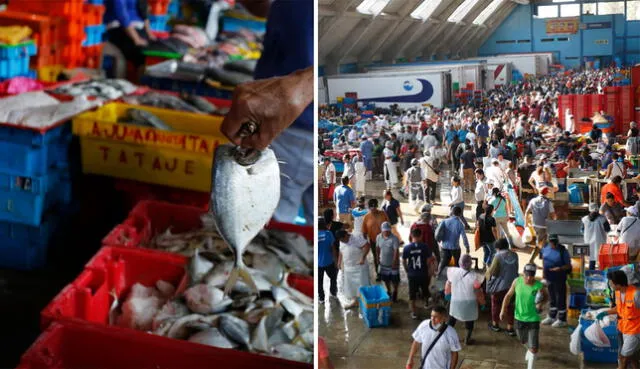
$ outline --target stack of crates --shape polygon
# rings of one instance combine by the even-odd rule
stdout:
[[[65,123],[46,129],[38,130],[8,125],[0,125],[0,147],[4,153],[0,158],[0,268],[8,268],[28,271],[45,265],[47,250],[62,218],[60,214],[72,201],[72,192],[70,174],[69,148],[72,136],[69,123]]]
[[[169,10],[170,4],[172,0],[148,0],[149,12],[149,16],[150,26],[153,31],[160,32],[166,32],[170,29],[168,28],[169,14]]]
[[[31,70],[30,69],[30,58],[36,54],[37,50],[36,44],[32,41],[29,41],[14,45],[0,45],[0,80],[10,79],[17,77],[27,77],[36,78],[36,72]]]
[[[37,15],[27,12],[22,12],[7,10],[0,13],[0,26],[11,26],[20,25],[29,27],[33,31],[31,36],[34,41],[37,51],[36,55],[30,59],[30,68],[36,71],[39,79],[46,82],[52,82],[57,80],[58,75],[62,69],[62,43],[60,37],[62,30],[62,19],[53,16]]]
[[[168,11],[168,15],[172,18],[181,18],[182,14],[181,3],[180,5],[180,0],[171,0],[169,4]]]
[[[104,5],[95,4],[96,0],[91,0],[91,3],[85,3],[85,0],[32,0],[28,1],[12,0],[9,5],[9,10],[35,14],[50,16],[62,18],[62,23],[58,39],[56,40],[61,47],[62,51],[61,65],[66,68],[74,68],[84,66],[85,60],[91,57],[83,47],[83,43],[87,42],[86,26],[91,25],[98,25],[102,23],[102,17],[104,13]],[[89,41],[93,41],[94,29],[93,32]]]
[[[104,34],[106,29],[103,23],[103,17],[105,12],[105,8],[103,4],[103,0],[87,0],[83,7],[83,11],[84,29],[86,37],[81,46],[85,56],[82,66],[93,69],[101,68],[102,64],[102,58],[104,42]]]
[[[390,322],[391,310],[391,300],[385,289],[379,285],[375,285],[373,286],[365,286],[359,288],[359,299],[360,312],[367,327],[371,328],[388,326]]]

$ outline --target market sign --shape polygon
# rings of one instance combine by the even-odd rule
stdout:
[[[571,18],[562,18],[550,19],[546,21],[546,32],[548,35],[557,34],[576,34],[579,28],[580,23],[578,17],[573,17]]]
[[[586,23],[580,28],[589,30],[590,29],[608,29],[612,27],[612,23],[610,22],[594,22],[592,23]]]

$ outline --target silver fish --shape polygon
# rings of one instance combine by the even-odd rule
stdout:
[[[110,308],[109,313],[109,325],[115,325],[117,321],[118,315],[119,302],[118,299],[115,289],[111,289],[110,296],[114,299]]]
[[[268,347],[272,347],[285,343],[290,343],[290,339],[287,336],[282,328],[283,327],[276,327],[273,331],[269,336],[268,345]]]
[[[146,124],[152,127],[162,130],[169,131],[173,130],[168,124],[154,114],[144,110],[138,109],[129,109],[127,112],[130,118],[135,122],[142,124]]]
[[[312,265],[314,258],[313,249],[307,239],[301,235],[296,233],[276,230],[270,230],[269,233],[270,237],[269,244],[282,249],[287,249],[296,253],[302,260],[302,261],[308,265]]]
[[[158,329],[166,322],[171,320],[174,321],[189,314],[189,310],[188,307],[178,300],[171,300],[166,303],[163,306],[153,319],[152,328],[154,331]]]
[[[261,271],[268,280],[273,283],[276,284],[280,283],[285,277],[285,269],[283,264],[274,254],[267,252],[268,253],[257,255],[259,254],[252,254],[252,268]]]
[[[222,348],[231,349],[238,347],[239,345],[230,340],[222,334],[218,328],[209,328],[209,329],[196,333],[189,338],[189,341],[205,345]]]
[[[205,99],[201,97],[195,95],[189,94],[181,94],[181,98],[186,102],[198,109],[198,110],[208,114],[215,114],[218,110],[216,106]]]
[[[269,352],[270,348],[269,341],[269,337],[272,332],[276,329],[277,325],[281,322],[284,315],[284,309],[280,308],[273,309],[269,315],[263,317],[256,328],[253,333],[252,342],[254,349],[264,352]]]
[[[167,333],[167,337],[171,338],[180,339],[186,339],[189,335],[189,330],[188,323],[199,320],[205,316],[198,314],[191,314],[180,318],[175,321],[170,328]]]
[[[222,332],[229,338],[234,341],[247,347],[251,351],[250,332],[248,323],[241,319],[229,314],[226,314],[220,317],[219,327]]]
[[[289,360],[307,363],[311,363],[313,360],[313,352],[307,350],[299,346],[290,344],[283,343],[272,348],[272,352],[274,356],[288,360]]]
[[[186,290],[184,294],[187,305],[191,311],[202,314],[210,314],[223,312],[229,308],[233,301],[225,296],[222,290],[210,285],[204,284],[197,284]]]
[[[194,254],[189,261],[188,268],[189,284],[192,285],[200,283],[205,276],[214,266],[214,264],[205,258],[199,255],[199,251],[200,250],[196,249]]]
[[[222,237],[234,251],[235,261],[235,266],[225,287],[225,293],[229,293],[239,278],[243,279],[257,294],[258,290],[243,261],[242,256],[246,247],[271,218],[278,204],[280,197],[280,174],[279,165],[272,150],[266,149],[258,153],[259,157],[255,163],[244,166],[239,164],[236,159],[237,149],[231,145],[221,145],[216,150],[213,167],[212,194],[212,206],[216,227]]]

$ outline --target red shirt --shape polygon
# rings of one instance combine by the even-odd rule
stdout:
[[[606,200],[606,196],[608,192],[610,192],[614,195],[615,201],[621,203],[619,204],[623,204],[625,203],[622,192],[619,186],[613,183],[609,183],[605,185],[604,185],[601,190],[601,204],[604,204]]]
[[[417,228],[421,230],[422,234],[422,238],[421,242],[427,245],[427,246],[433,254],[435,244],[434,239],[434,231],[431,225],[427,223],[417,222],[412,224],[410,230],[412,231]]]

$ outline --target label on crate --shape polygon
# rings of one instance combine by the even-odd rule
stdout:
[[[101,139],[95,139],[87,137],[81,137],[83,171],[90,173],[120,178],[135,180],[142,182],[206,192],[210,192],[211,184],[211,171],[213,159],[213,154],[205,155],[198,153],[170,150],[160,150],[156,147],[136,145],[123,142],[112,142]]]
[[[220,142],[209,137],[192,133],[188,134],[142,127],[117,123],[108,123],[94,122],[88,137],[107,139],[117,141],[147,145],[151,144],[169,148],[192,152],[212,155]]]

